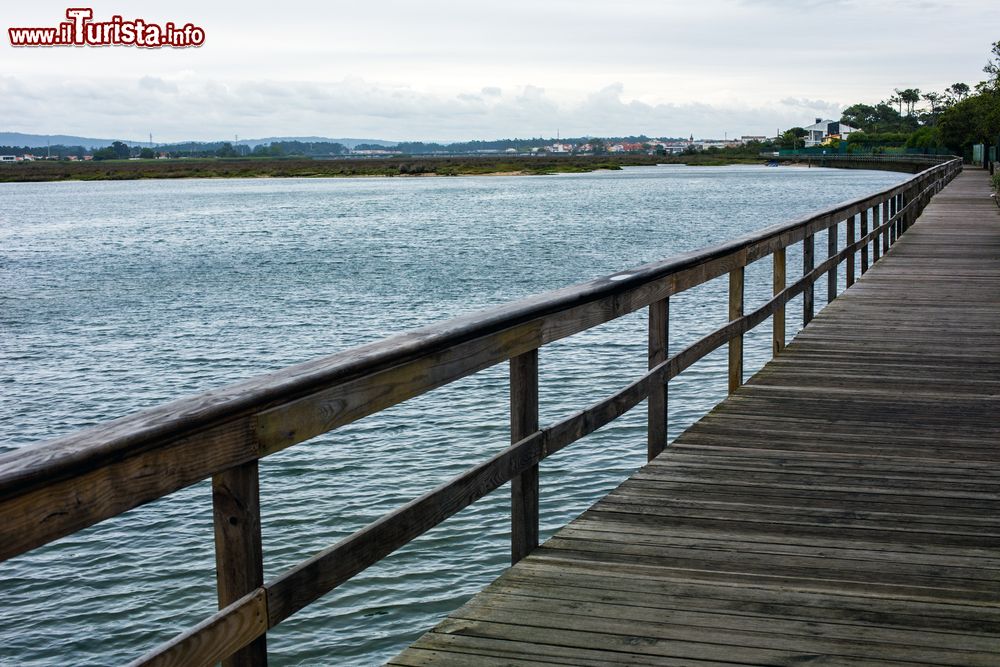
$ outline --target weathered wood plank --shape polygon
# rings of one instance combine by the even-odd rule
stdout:
[[[731,394],[743,384],[743,336],[740,334],[730,339],[728,347],[728,389]],[[743,317],[744,303],[744,277],[745,271],[743,267],[730,272],[729,278],[728,319],[733,322]]]
[[[867,273],[869,266],[869,245],[870,241],[869,236],[868,221],[869,209],[863,209],[860,215],[860,237],[865,240],[861,250],[861,274]]]
[[[827,303],[833,302],[836,299],[838,291],[838,275],[837,267],[833,266],[827,273]],[[839,223],[827,229],[827,258],[836,256],[838,252],[838,245]]]
[[[786,343],[785,310],[785,304],[783,303],[774,309],[772,327],[772,355],[775,356],[784,351]],[[785,289],[786,277],[786,250],[783,248],[774,252],[772,266],[772,295],[776,296]]]
[[[667,443],[668,397],[669,384],[667,380],[651,382],[647,404],[647,460],[652,460],[662,452]],[[667,360],[669,352],[669,299],[664,299],[649,306],[648,325],[648,368],[652,369]]]
[[[510,429],[512,446],[539,430],[539,405],[538,350],[533,350],[510,360]],[[538,546],[539,516],[539,472],[537,462],[511,479],[511,562],[516,563],[526,556]]]
[[[248,645],[266,632],[268,615],[266,592],[261,588],[230,605],[191,629],[130,664],[130,667],[209,667],[216,664],[242,647]]]
[[[213,476],[212,488],[216,565],[218,607],[222,610],[263,586],[263,557],[262,553],[258,461],[252,461]],[[267,664],[266,636],[262,635],[223,661],[223,667],[260,667]]]
[[[811,321],[814,315],[814,286],[812,281],[810,281],[803,292],[803,324],[806,325]],[[803,276],[810,275],[814,268],[814,236],[808,236],[803,241]]]

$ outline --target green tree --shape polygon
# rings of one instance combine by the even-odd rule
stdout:
[[[801,147],[804,147],[803,137],[807,136],[808,132],[803,127],[794,127],[783,132],[778,141],[779,145],[783,148],[789,148],[793,149]]]
[[[932,148],[938,148],[942,146],[940,128],[932,126],[923,126],[909,136],[906,141],[905,146],[908,148],[919,148],[923,149]]]
[[[1000,40],[991,45],[990,58],[982,70],[988,75],[988,79],[985,83],[987,88],[994,89],[1000,89]]]
[[[948,106],[946,97],[939,93],[932,91],[922,95],[922,98],[930,104],[928,112],[922,115],[921,120],[926,124],[931,125],[935,125],[942,110]]]
[[[953,103],[961,101],[969,95],[971,89],[967,84],[959,82],[960,83],[955,83],[945,90],[945,92]]]
[[[881,102],[876,107],[876,113],[877,119],[874,130],[877,132],[886,132],[892,130],[898,130],[902,122],[902,116],[892,105],[893,99]]]
[[[942,113],[938,124],[941,131],[941,140],[950,149],[960,155],[968,155],[972,145],[979,143],[995,144],[1000,136],[1000,40],[991,44],[990,57],[983,71],[991,78],[976,85],[974,94],[970,94],[969,87],[964,84],[953,84],[948,92],[957,101]]]
[[[238,155],[231,142],[224,142],[221,147],[216,150],[216,156],[224,158],[237,157]]]
[[[147,148],[142,148],[140,152],[139,157],[143,159],[152,159],[156,157],[155,152],[151,148],[145,147]]]
[[[898,113],[899,117],[902,117],[903,91],[895,89],[896,94],[892,96],[888,99],[888,103],[892,105],[894,104],[898,106]]]
[[[1000,135],[1000,89],[990,89],[968,97],[943,112],[939,121],[942,142],[950,149],[961,155],[966,155],[975,143],[994,143]]]
[[[850,106],[843,110],[841,117],[841,122],[866,132],[872,132],[877,130],[878,120],[878,113],[875,106],[859,103]]]
[[[114,141],[111,147],[114,153],[114,157],[117,159],[128,159],[130,156],[130,147],[126,144],[120,141]]]
[[[907,117],[913,117],[915,106],[921,100],[921,91],[915,88],[912,88],[901,91],[896,91],[899,95],[900,100],[907,105]]]

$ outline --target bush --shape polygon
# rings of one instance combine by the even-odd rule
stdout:
[[[906,148],[936,148],[942,146],[940,130],[936,127],[924,126],[910,135],[905,144]]]

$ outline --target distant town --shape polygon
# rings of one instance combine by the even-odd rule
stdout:
[[[625,154],[637,154],[670,156],[735,149],[768,151],[784,145],[782,136],[746,135],[730,138],[660,137],[636,136],[601,138],[596,137],[481,140],[443,144],[431,142],[390,142],[370,140],[349,141],[318,138],[277,138],[269,140],[245,140],[159,144],[152,141],[140,142],[113,141],[103,146],[96,145],[100,140],[85,139],[79,144],[40,142],[46,136],[34,135],[38,139],[30,145],[0,145],[0,161],[5,163],[44,160],[63,160],[67,161],[258,157],[369,158],[411,156],[591,156]],[[855,129],[836,121],[817,118],[813,124],[803,128],[806,133],[797,144],[802,147],[814,146],[846,138]]]

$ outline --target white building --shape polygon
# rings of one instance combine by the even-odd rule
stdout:
[[[808,147],[820,145],[833,138],[845,139],[852,133],[859,130],[843,123],[831,120],[824,120],[820,118],[816,118],[816,122],[803,128],[807,133],[804,139],[804,146]]]

